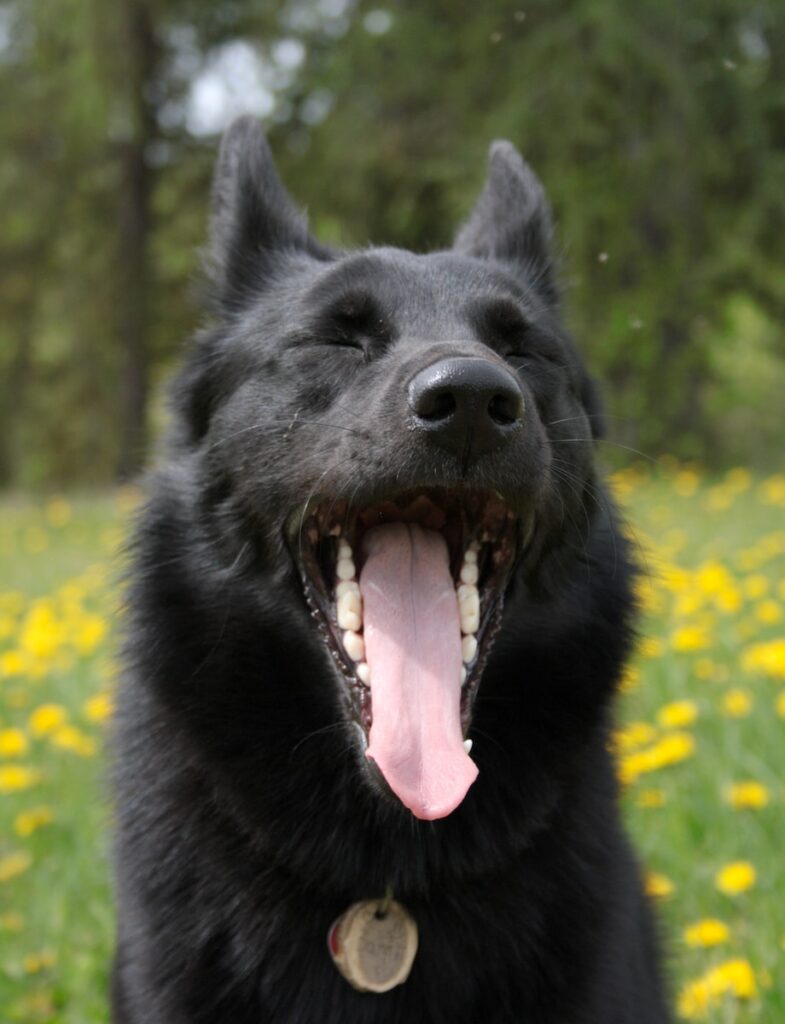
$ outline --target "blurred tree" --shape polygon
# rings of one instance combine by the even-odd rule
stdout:
[[[516,142],[544,180],[555,207],[571,319],[594,368],[605,381],[614,414],[611,433],[618,440],[655,454],[667,448],[687,457],[723,458],[716,421],[707,422],[708,400],[719,365],[711,353],[728,335],[727,301],[738,291],[751,297],[764,315],[782,324],[785,284],[782,268],[785,203],[785,12],[778,1],[698,0],[687,7],[671,0],[643,0],[632,7],[618,0],[536,0],[525,5],[404,0],[381,12],[373,2],[361,4],[340,47],[310,47],[311,59],[296,84],[295,100],[301,111],[315,92],[328,90],[333,109],[328,118],[311,128],[294,118],[279,129],[290,149],[285,175],[308,197],[313,217],[331,232],[339,221],[354,240],[385,239],[416,248],[449,244],[455,220],[466,213],[479,185],[488,140],[505,136]],[[329,168],[330,190],[323,189],[324,169]],[[785,356],[782,330],[777,358]]]
[[[782,324],[785,288],[781,267],[785,201],[785,21],[779,0],[643,0],[632,7],[621,0],[540,0],[524,6],[504,0],[481,6],[461,0],[286,0],[263,6],[247,0],[0,0],[0,91],[0,128],[5,145],[0,187],[0,483],[111,479],[137,471],[151,429],[150,397],[195,321],[188,294],[204,232],[207,191],[217,132],[231,109],[250,109],[266,118],[285,179],[326,241],[357,243],[371,239],[423,249],[446,244],[479,189],[489,139],[506,136],[518,144],[546,183],[555,207],[570,316],[594,369],[608,381],[612,438],[654,454],[665,449],[714,461],[758,455],[779,428],[774,416],[743,438],[736,435],[750,417],[727,414],[729,404],[769,402],[785,361]]]

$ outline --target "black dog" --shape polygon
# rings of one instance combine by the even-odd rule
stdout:
[[[631,564],[592,456],[600,419],[594,389],[561,322],[548,247],[551,220],[540,183],[509,143],[494,144],[486,188],[452,250],[422,256],[384,247],[351,254],[328,251],[312,239],[280,183],[259,126],[245,118],[228,130],[217,165],[212,222],[213,325],[198,338],[175,387],[175,423],[138,529],[131,582],[127,679],[120,695],[116,735],[117,849],[119,937],[112,998],[116,1024],[507,1024],[661,1024],[666,1020],[653,927],[636,864],[620,826],[613,763],[608,751],[611,701],[631,639]],[[349,970],[341,959],[352,944],[345,913],[362,900],[384,921],[400,905],[407,943],[416,924],[420,943],[407,978],[387,991],[368,991],[371,968]]]

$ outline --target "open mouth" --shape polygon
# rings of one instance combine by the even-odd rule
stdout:
[[[329,498],[312,502],[289,522],[289,541],[301,571],[306,597],[325,641],[344,679],[348,713],[361,728],[368,758],[373,761],[396,796],[418,817],[431,819],[445,816],[460,803],[477,774],[466,735],[482,672],[501,619],[504,594],[517,557],[526,540],[521,519],[497,494],[430,489],[401,492],[379,503],[361,507]]]

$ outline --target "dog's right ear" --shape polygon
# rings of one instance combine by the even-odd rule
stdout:
[[[306,252],[320,259],[327,258],[327,253],[310,235],[304,215],[299,212],[285,190],[278,176],[270,149],[259,122],[249,116],[243,116],[233,122],[223,135],[213,181],[207,271],[215,289],[218,306],[227,311],[240,309],[270,278],[286,252]]]

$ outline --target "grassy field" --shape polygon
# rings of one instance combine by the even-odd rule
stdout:
[[[785,1022],[785,665],[785,475],[756,480],[741,468],[711,482],[690,468],[664,463],[650,470],[635,466],[613,478],[648,574],[639,594],[646,614],[639,653],[625,680],[616,742],[627,818],[647,868],[647,884],[660,906],[679,1016],[713,1022]],[[107,852],[110,817],[102,776],[101,747],[113,686],[112,634],[116,589],[112,584],[113,558],[133,496],[121,493],[93,499],[0,502],[0,1021],[96,1024],[107,1020],[106,988],[113,927]]]

